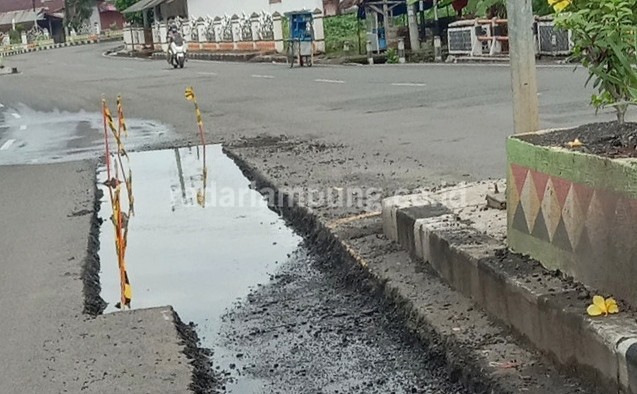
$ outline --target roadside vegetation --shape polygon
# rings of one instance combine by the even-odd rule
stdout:
[[[324,23],[326,46],[326,52],[329,54],[340,54],[344,53],[351,54],[361,54],[365,52],[366,38],[366,29],[364,21],[359,21],[356,14],[351,14],[339,15],[326,18]],[[347,42],[349,45],[349,51],[343,51]]]

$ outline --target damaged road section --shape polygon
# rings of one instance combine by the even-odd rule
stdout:
[[[374,211],[374,201],[367,200],[363,207],[318,205],[307,206],[298,204],[296,198],[285,191],[304,189],[306,194],[311,194],[310,184],[327,189],[366,186],[364,179],[358,178],[351,182],[353,175],[347,172],[341,173],[339,164],[323,158],[338,157],[340,151],[347,152],[347,148],[326,145],[319,151],[305,151],[300,156],[297,151],[298,144],[290,145],[286,139],[272,140],[260,137],[253,140],[245,140],[225,150],[238,164],[247,176],[255,182],[257,189],[267,193],[275,190],[279,195],[271,209],[281,213],[292,226],[304,236],[317,252],[325,256],[332,256],[337,268],[346,274],[347,280],[356,291],[367,291],[378,296],[379,304],[385,303],[396,311],[403,328],[413,333],[431,358],[440,360],[450,378],[461,382],[473,392],[506,393],[528,392],[537,393],[592,393],[600,391],[558,371],[552,363],[532,349],[511,330],[495,322],[470,300],[443,283],[431,267],[418,263],[383,235],[381,214]],[[312,167],[310,177],[301,180],[293,174],[302,166]],[[370,182],[371,186],[383,186],[391,190],[391,184]],[[309,142],[305,147],[318,146]]]
[[[272,281],[251,293],[246,300],[224,315],[220,342],[234,353],[233,367],[242,375],[261,382],[260,390],[239,390],[230,392],[243,393],[364,393],[375,394],[396,393],[461,394],[473,392],[448,375],[441,358],[431,355],[414,336],[405,330],[395,309],[379,300],[373,293],[373,289],[356,275],[351,275],[329,254],[321,258],[302,248],[274,275]]]
[[[170,303],[190,325],[179,327],[191,329],[186,335],[201,339],[201,346],[211,350],[207,353],[193,349],[197,356],[205,355],[222,379],[223,390],[228,393],[248,394],[321,392],[326,393],[468,393],[461,383],[449,378],[441,358],[431,356],[401,324],[393,308],[382,303],[360,277],[340,269],[339,257],[320,253],[294,233],[276,213],[269,209],[267,200],[255,190],[232,160],[222,153],[220,146],[209,146],[207,154],[209,164],[207,188],[203,194],[202,151],[197,147],[130,153],[131,164],[135,169],[136,216],[130,223],[127,269],[133,290],[133,307],[150,307]],[[101,276],[102,296],[108,303],[107,313],[113,311],[119,288],[117,266],[102,264]],[[108,225],[101,234],[102,246],[115,243]],[[114,250],[104,247],[100,252],[102,262],[114,260]],[[103,220],[108,220],[108,208],[99,213]],[[202,378],[196,369],[196,382]]]

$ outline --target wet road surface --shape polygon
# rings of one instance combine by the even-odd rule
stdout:
[[[37,111],[25,105],[20,104],[12,107],[3,105],[0,109],[0,165],[29,164],[43,164],[91,159],[95,159],[103,155],[104,144],[102,115],[98,112],[68,112],[55,109],[48,111]],[[126,120],[129,128],[128,148],[138,149],[144,145],[157,140],[170,137],[174,132],[171,127],[154,121],[131,118]],[[115,142],[111,136],[111,143]]]
[[[196,147],[129,154],[133,171],[136,215],[131,219],[127,258],[128,272],[133,290],[133,308],[143,308],[171,304],[185,322],[195,322],[203,346],[213,350],[213,364],[228,393],[467,393],[459,384],[451,382],[439,360],[431,357],[421,345],[407,333],[392,311],[382,306],[374,296],[360,292],[327,260],[308,252],[301,240],[276,214],[268,209],[265,199],[253,189],[235,164],[221,152],[221,146],[210,146],[207,151],[209,174],[205,208],[197,204],[196,196],[202,186],[202,150]],[[109,205],[104,198],[100,212],[103,220],[100,249],[102,297],[110,304],[106,312],[115,312],[114,304],[119,298],[119,283]],[[105,180],[103,171],[98,174],[98,180]]]

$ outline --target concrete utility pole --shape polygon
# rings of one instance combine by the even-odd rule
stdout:
[[[408,21],[410,40],[411,50],[416,51],[420,50],[420,45],[418,25],[414,8],[414,5],[407,5]]]
[[[514,118],[514,129],[516,134],[531,132],[539,130],[539,116],[535,59],[535,42],[533,38],[533,21],[532,0],[508,0],[507,5],[512,83]]]

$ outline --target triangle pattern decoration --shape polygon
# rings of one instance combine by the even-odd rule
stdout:
[[[579,242],[584,226],[585,215],[587,210],[582,210],[576,198],[576,189],[572,185],[565,199],[562,211],[562,219],[564,223],[566,232],[567,232],[570,242],[572,248],[575,249]]]
[[[541,210],[549,237],[550,242],[553,240],[553,236],[561,219],[562,209],[557,197],[552,181],[549,179],[547,183],[544,195],[541,204]]]
[[[520,195],[521,204],[524,212],[527,224],[527,227],[531,232],[533,229],[541,207],[540,204],[540,198],[539,198],[535,187],[535,183],[532,176],[528,176],[525,182]]]

